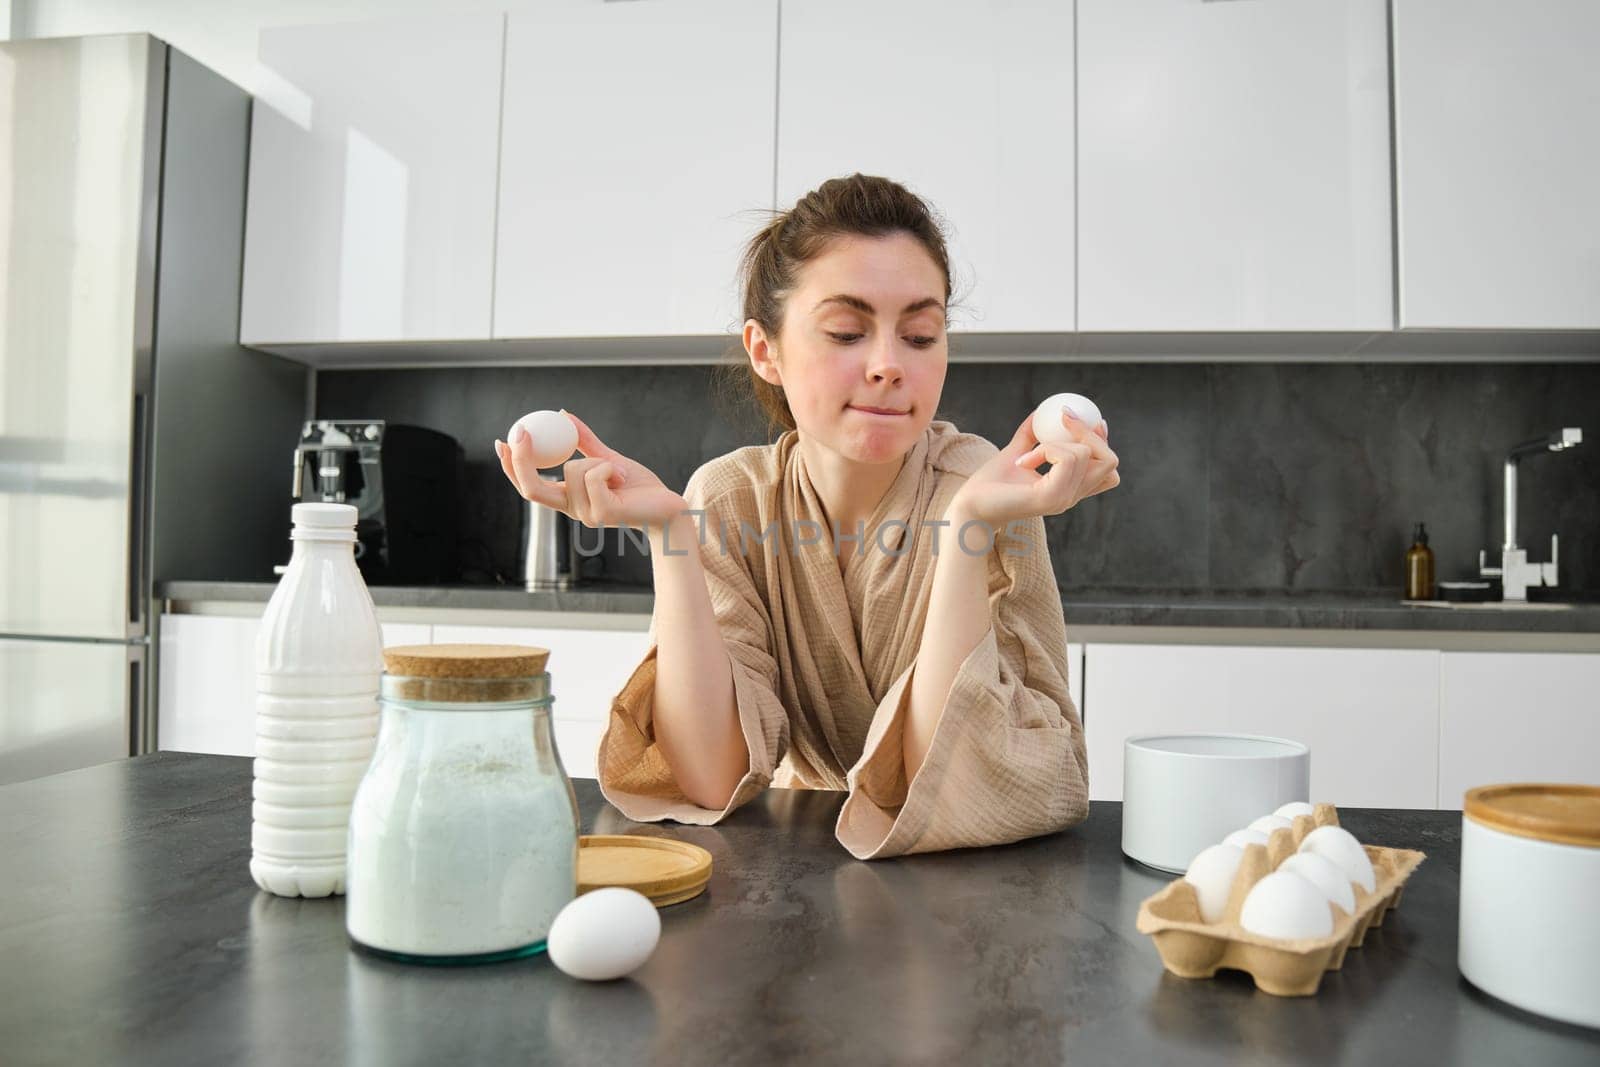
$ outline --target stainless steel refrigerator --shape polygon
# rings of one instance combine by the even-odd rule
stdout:
[[[247,578],[284,552],[288,459],[305,406],[307,379],[301,367],[237,346],[250,97],[243,90],[146,34],[0,42],[0,784],[138,754],[156,747],[153,593],[157,580],[176,578]]]

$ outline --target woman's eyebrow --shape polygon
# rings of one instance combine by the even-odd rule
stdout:
[[[829,303],[840,303],[870,315],[876,312],[870,303],[858,297],[848,294],[836,294],[820,300],[813,310],[814,312]],[[942,304],[937,298],[927,297],[909,304],[904,308],[901,314],[908,314],[928,308],[943,308]]]

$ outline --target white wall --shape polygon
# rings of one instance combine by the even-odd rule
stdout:
[[[161,38],[252,93],[272,95],[270,76],[256,69],[257,35],[262,27],[360,21],[417,14],[513,11],[564,0],[0,0],[0,17],[8,10],[14,39],[115,33],[146,32]]]

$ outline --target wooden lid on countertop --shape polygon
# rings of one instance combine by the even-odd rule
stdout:
[[[1600,848],[1600,785],[1518,783],[1477,787],[1465,793],[1464,816],[1486,827],[1508,833],[1554,843]]]
[[[710,878],[712,867],[712,854],[699,846],[665,837],[648,837],[637,835],[584,835],[579,838],[578,877],[577,893],[582,894],[598,888],[616,886],[632,889],[645,895],[658,908],[688,900],[703,892]]]

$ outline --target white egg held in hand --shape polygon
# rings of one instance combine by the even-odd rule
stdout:
[[[1292,823],[1290,819],[1275,814],[1262,816],[1251,822],[1247,829],[1261,832],[1269,836],[1277,829],[1292,829]]]
[[[516,429],[520,426],[528,433],[535,466],[541,469],[560,465],[570,458],[577,446],[578,432],[575,424],[564,413],[548,410],[538,410],[523,416],[512,427],[506,439],[510,444]]]
[[[1222,920],[1243,853],[1239,847],[1223,844],[1206,847],[1194,858],[1183,878],[1194,887],[1203,922],[1214,923]]]
[[[1102,416],[1096,404],[1087,397],[1073,393],[1060,393],[1051,396],[1039,404],[1033,416],[1032,427],[1035,437],[1041,442],[1069,444],[1074,442],[1074,438],[1062,423],[1061,412],[1064,407],[1070,409],[1087,430],[1092,431],[1102,423]]]
[[[633,890],[619,887],[604,887],[585,893],[565,905],[553,921],[547,939],[547,952],[554,966],[572,977],[592,981],[604,981],[622,977],[634,971],[648,959],[659,941],[661,925],[657,910],[647,897]]]
[[[1347,914],[1354,914],[1356,905],[1351,883],[1341,868],[1320,854],[1301,852],[1286,858],[1277,869],[1298,874],[1317,886],[1331,902],[1338,906]]]
[[[1229,834],[1224,840],[1223,844],[1232,845],[1241,849],[1251,844],[1258,844],[1264,846],[1268,844],[1268,835],[1258,830],[1250,829],[1241,829]]]
[[[1301,815],[1314,816],[1314,809],[1311,804],[1301,801],[1293,801],[1280,806],[1273,814],[1291,820]]]
[[[1265,937],[1293,940],[1324,937],[1333,932],[1333,918],[1328,898],[1318,887],[1299,874],[1280,870],[1269,874],[1256,883],[1246,897],[1241,911],[1240,924],[1244,929]]]
[[[1375,889],[1375,876],[1369,857],[1356,838],[1341,827],[1331,825],[1319,827],[1311,832],[1300,844],[1299,851],[1322,855],[1342,869],[1348,879],[1370,893]]]

